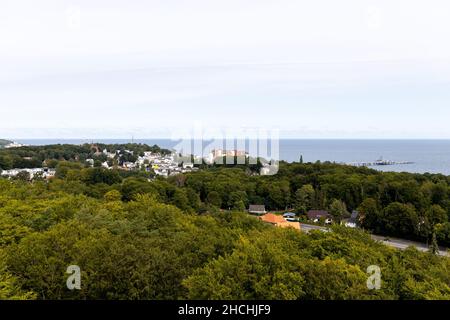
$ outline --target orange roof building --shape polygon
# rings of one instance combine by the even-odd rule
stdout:
[[[277,227],[286,228],[292,228],[296,229],[300,231],[301,230],[300,223],[296,222],[289,222],[287,221],[281,216],[269,213],[263,216],[259,217],[260,220],[264,222],[269,223]]]
[[[265,215],[264,215],[260,217],[261,220],[268,223],[274,224],[281,223],[285,222],[284,218],[278,215],[277,215],[270,213]]]

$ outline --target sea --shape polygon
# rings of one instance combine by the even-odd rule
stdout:
[[[304,162],[328,161],[339,163],[351,163],[374,162],[380,159],[397,162],[410,162],[412,163],[380,166],[372,166],[373,169],[384,171],[419,173],[438,173],[450,176],[450,140],[374,140],[300,139],[280,139],[279,144],[279,159],[289,162],[299,161],[301,156]],[[99,139],[95,140],[79,139],[18,139],[17,142],[29,145],[72,144],[79,144],[96,142],[108,144],[137,143],[144,143],[150,145],[157,145],[161,147],[176,150],[180,142],[168,139]],[[205,152],[213,148],[207,141],[203,143]],[[270,154],[270,143],[268,148]],[[247,148],[249,143],[247,140]]]

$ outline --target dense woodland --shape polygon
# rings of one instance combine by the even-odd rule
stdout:
[[[203,167],[201,171],[167,178],[152,178],[150,173],[86,167],[75,149],[66,150],[62,147],[52,159],[53,148],[36,147],[34,156],[41,161],[55,161],[56,177],[52,181],[0,178],[0,299],[306,299],[450,299],[450,259],[411,248],[403,252],[372,241],[368,231],[388,236],[395,236],[445,245],[450,245],[450,176],[378,172],[374,170],[327,163],[281,163],[279,174],[272,176],[259,176],[249,168],[228,166]],[[359,209],[361,231],[335,225],[330,233],[316,232],[307,235],[294,230],[273,228],[244,213],[249,204],[265,204],[269,210],[294,210],[302,216],[310,209],[326,209],[339,221],[347,217],[351,210]],[[66,268],[70,265],[80,265],[82,272],[82,290],[70,292],[66,287]],[[366,268],[371,265],[381,266],[383,283],[381,290],[368,291]],[[0,157],[11,156],[10,150],[1,150]],[[91,152],[89,146],[82,152]]]

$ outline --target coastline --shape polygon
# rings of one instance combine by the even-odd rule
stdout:
[[[405,172],[422,174],[426,173],[450,175],[450,140],[446,139],[302,139],[284,138],[279,141],[280,152],[279,159],[290,163],[299,161],[301,155],[305,162],[325,161],[340,163],[355,163],[374,162],[381,157],[392,162],[414,162],[414,164],[403,164],[384,166],[374,166],[369,168],[387,172]],[[105,144],[143,143],[150,145],[155,144],[168,149],[173,149],[179,141],[168,139],[16,139],[17,142],[30,145],[67,144],[79,144],[96,142]],[[208,144],[212,141],[204,141],[205,149],[208,153]]]

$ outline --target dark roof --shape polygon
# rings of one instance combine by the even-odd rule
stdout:
[[[358,222],[357,221],[357,220],[359,213],[358,211],[354,210],[351,215],[351,216],[349,220],[349,222],[354,223]]]
[[[250,205],[249,208],[249,212],[263,212],[267,211],[265,209],[265,205]]]
[[[321,210],[311,210],[309,211],[308,211],[307,215],[309,219],[313,219],[328,218],[332,216],[327,212],[329,211]]]

